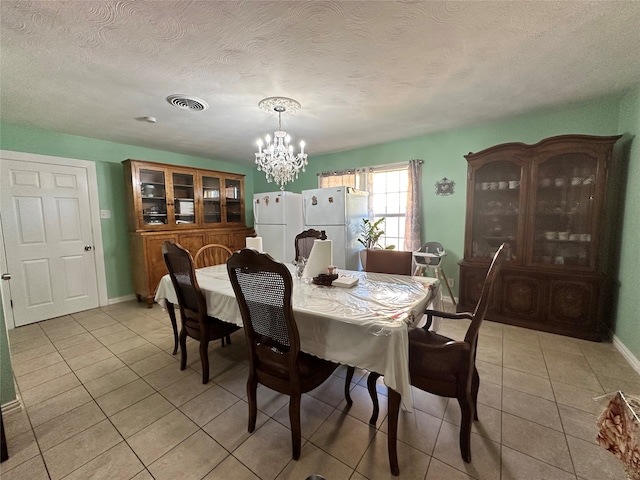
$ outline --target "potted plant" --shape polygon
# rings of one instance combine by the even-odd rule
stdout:
[[[395,248],[395,245],[390,245],[386,247],[382,247],[379,243],[379,239],[385,232],[381,229],[380,224],[384,222],[386,218],[382,217],[375,221],[372,221],[366,218],[362,218],[362,223],[360,227],[361,236],[356,240],[366,248],[360,251],[360,258],[363,268],[366,268],[366,250],[369,249],[380,248],[391,249]]]

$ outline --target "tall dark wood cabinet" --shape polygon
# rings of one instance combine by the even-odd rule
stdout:
[[[488,319],[494,321],[592,340],[601,340],[608,332],[614,283],[612,275],[618,253],[616,245],[616,190],[611,184],[615,163],[613,148],[619,136],[602,137],[582,135],[563,135],[545,139],[534,145],[507,143],[466,155],[468,163],[467,200],[464,258],[460,263],[460,288],[459,311],[471,311],[477,303],[490,259],[501,243],[508,242],[511,246],[511,255],[501,272],[494,287]]]
[[[133,280],[135,292],[139,301],[144,300],[152,307],[156,288],[160,280],[167,272],[161,251],[162,243],[167,240],[179,243],[193,255],[205,244],[216,243],[224,244],[233,250],[245,247],[245,238],[254,234],[253,229],[245,226],[244,175],[200,169],[129,159],[123,162],[127,198]]]

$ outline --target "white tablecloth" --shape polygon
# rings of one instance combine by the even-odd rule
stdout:
[[[412,402],[408,364],[408,329],[416,326],[421,322],[424,309],[433,302],[436,309],[442,309],[440,284],[437,279],[426,277],[409,277],[405,276],[345,271],[341,273],[357,277],[359,281],[355,288],[321,287],[294,279],[293,298],[293,308],[300,336],[302,350],[318,357],[376,372],[384,376],[384,383],[401,394],[404,408],[411,412]],[[198,283],[206,298],[209,315],[230,323],[242,326],[242,317],[226,269],[226,264],[200,269],[196,272]],[[177,299],[169,276],[165,275],[160,282],[154,299],[162,305],[165,299],[177,305]]]

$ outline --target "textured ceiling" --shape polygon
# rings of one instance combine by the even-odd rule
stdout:
[[[317,155],[499,119],[537,109],[619,91],[640,82],[640,1],[435,2],[345,1],[302,2],[142,1],[0,1],[0,113],[2,121],[117,142],[231,161],[252,162],[256,139],[277,128],[277,117],[261,111],[256,104],[266,96],[288,96],[303,104],[295,115],[283,117],[283,127],[297,140],[304,138],[310,158]],[[166,97],[175,93],[197,96],[211,107],[201,112],[179,110],[166,102]],[[156,117],[156,125],[135,120],[146,115]]]

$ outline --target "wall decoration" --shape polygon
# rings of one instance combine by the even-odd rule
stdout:
[[[454,190],[455,182],[444,177],[443,179],[435,183],[436,189],[436,194],[445,196],[454,194]]]

